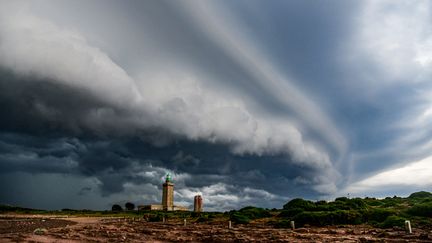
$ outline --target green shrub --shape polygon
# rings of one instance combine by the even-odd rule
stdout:
[[[300,213],[294,216],[293,219],[298,225],[302,225],[307,224],[319,226],[331,225],[348,224],[358,224],[362,223],[362,215],[358,211],[350,210],[338,210],[336,211],[328,211],[306,212]]]
[[[331,211],[339,209],[338,207],[332,207],[332,205],[330,204],[322,204],[320,205],[316,205],[315,208],[314,208],[310,211]]]
[[[369,221],[382,222],[388,218],[388,217],[396,214],[395,210],[378,208],[374,208],[365,212],[364,217],[366,221]]]
[[[432,204],[432,198],[425,198],[421,199],[422,204],[423,203],[427,203],[431,202]]]
[[[345,197],[339,197],[334,200],[336,201],[340,201],[344,202],[349,200],[349,198]]]
[[[246,224],[250,223],[251,219],[249,218],[245,215],[238,212],[237,212],[230,214],[230,220],[235,223],[238,224]]]
[[[251,220],[256,219],[268,217],[272,216],[270,212],[269,211],[262,208],[252,207],[253,206],[249,206],[236,211],[234,210],[229,212],[231,221],[232,221],[238,224],[246,224],[250,222]]]
[[[330,204],[323,200],[320,201],[314,202],[315,206],[314,208],[311,208],[311,211],[329,211],[331,210],[330,205]]]
[[[425,217],[432,217],[432,203],[421,203],[423,204],[418,204],[406,210],[406,214],[407,213],[411,215]]]
[[[151,222],[159,222],[163,221],[163,215],[159,214],[151,214],[150,216],[149,214],[148,221]]]
[[[424,191],[419,191],[421,192],[416,192],[409,195],[411,196],[407,197],[411,199],[416,198],[432,198],[432,193]]]
[[[367,208],[367,204],[365,203],[363,199],[359,198],[354,198],[349,200],[345,203],[351,208],[349,209],[365,209]]]
[[[398,205],[399,203],[396,201],[390,198],[387,198],[382,201],[383,203],[383,207],[393,207]]]
[[[196,221],[197,222],[207,222],[211,220],[212,219],[208,219],[210,218],[206,216],[208,215],[203,215],[199,217]]]
[[[275,222],[274,225],[276,228],[291,228],[290,220],[282,220]]]
[[[333,202],[328,203],[328,210],[333,210],[331,211],[340,210],[345,210],[360,209],[364,209],[368,208],[368,206],[364,201],[363,199],[359,198],[357,198],[349,199],[345,197],[341,197],[339,198],[335,198],[337,199]]]
[[[62,212],[76,212],[77,210],[66,208],[61,209]]]
[[[314,209],[315,208],[315,204],[313,202],[299,198],[297,198],[290,201],[283,206],[283,209],[287,210],[290,209],[296,208],[306,210],[304,211],[309,211]]]
[[[289,208],[291,209],[283,210],[282,211],[282,212],[278,214],[278,217],[289,218],[293,217],[298,214],[304,212],[304,210],[300,208]]]
[[[112,207],[112,211],[116,212],[123,211],[123,209],[120,205],[116,204],[115,203]]]
[[[268,217],[271,217],[271,213],[268,211],[262,208],[252,207],[253,206],[250,206],[243,208],[238,211],[239,213],[244,215],[251,219],[256,219]]]
[[[316,207],[317,206],[322,205],[327,205],[328,204],[327,201],[323,200],[322,200],[315,202]]]
[[[405,219],[398,216],[393,215],[388,217],[382,223],[378,224],[379,227],[384,228],[390,228],[395,226],[404,227]]]

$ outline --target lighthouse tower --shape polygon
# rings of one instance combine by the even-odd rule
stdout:
[[[166,175],[165,182],[163,185],[162,205],[164,211],[170,211],[174,210],[174,185],[172,182],[171,174],[169,173]]]
[[[202,200],[203,202],[201,195],[196,195],[194,198],[194,212],[198,212],[196,213],[202,212],[203,203]]]

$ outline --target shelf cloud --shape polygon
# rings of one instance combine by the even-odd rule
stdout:
[[[428,31],[429,8],[425,2],[368,1],[354,4],[336,0],[330,4],[313,4],[297,1],[286,3],[271,1],[265,4],[258,1],[246,2],[213,1],[205,2],[188,0],[180,2],[158,1],[91,2],[45,1],[1,2],[0,7],[0,163],[3,187],[18,187],[29,181],[40,183],[41,188],[18,195],[0,192],[0,202],[30,206],[31,197],[40,208],[59,208],[63,202],[44,203],[43,198],[37,199],[38,191],[51,180],[63,181],[63,185],[56,183],[56,191],[68,186],[70,199],[77,198],[69,207],[107,208],[110,204],[128,200],[145,203],[161,200],[159,190],[165,173],[172,172],[176,186],[176,200],[188,206],[194,193],[201,193],[210,210],[226,210],[251,204],[267,207],[279,207],[292,197],[301,196],[313,199],[328,198],[344,193],[360,193],[356,185],[362,185],[361,193],[372,192],[371,185],[362,182],[429,156],[430,88],[427,81],[429,77],[431,35]],[[382,15],[385,21],[375,24]]]

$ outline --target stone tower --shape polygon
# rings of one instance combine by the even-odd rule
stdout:
[[[202,197],[200,195],[196,195],[194,198],[194,212],[202,212],[203,203],[202,202]]]
[[[166,175],[165,182],[163,185],[162,205],[164,211],[172,211],[174,208],[174,184],[172,183],[172,179],[170,174],[169,173]]]

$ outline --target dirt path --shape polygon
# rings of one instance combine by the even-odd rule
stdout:
[[[104,218],[70,217],[66,218],[52,217],[11,217],[5,218],[0,216],[0,242],[57,242],[61,243],[72,242],[432,242],[432,231],[425,229],[415,229],[413,234],[409,235],[400,229],[392,229],[388,230],[376,229],[366,226],[314,227],[293,230],[285,229],[277,229],[261,224],[254,224],[245,226],[237,225],[228,230],[227,222],[203,223],[189,223],[185,227],[181,221],[164,223],[156,222],[147,222],[141,219]],[[46,229],[38,235],[33,232],[38,228]]]

